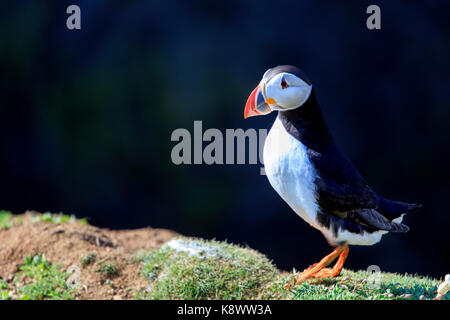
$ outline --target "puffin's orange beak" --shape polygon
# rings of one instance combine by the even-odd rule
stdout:
[[[270,113],[271,111],[270,107],[265,103],[264,97],[261,91],[261,87],[259,84],[252,92],[249,97],[246,103],[244,113],[244,117],[245,119],[249,117],[261,115],[264,115]]]
[[[245,119],[249,117],[260,115],[260,114],[256,109],[256,96],[260,87],[259,84],[252,92],[247,100],[245,107],[244,113],[244,117]]]

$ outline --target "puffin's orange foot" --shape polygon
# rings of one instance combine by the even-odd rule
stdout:
[[[296,284],[296,280],[294,276],[291,284],[287,284],[285,285],[285,289],[287,289],[287,290],[291,288],[291,286],[295,285]],[[318,264],[319,263],[314,263],[314,264],[307,268],[303,270],[302,274],[305,273],[310,270]]]
[[[339,275],[343,268],[343,265],[345,261],[349,251],[348,245],[342,252],[339,257],[339,258],[333,268],[324,268],[312,276],[312,277],[317,278],[328,278],[335,277]]]
[[[307,279],[311,277],[321,278],[326,277],[333,277],[338,275],[341,271],[346,258],[348,254],[348,245],[338,246],[332,253],[325,257],[319,262],[308,268],[298,277],[295,283],[300,283]],[[328,269],[322,270],[334,261],[339,255],[339,258],[335,265],[332,269]]]
[[[311,276],[314,278],[319,278],[332,277],[332,268],[324,268],[317,273]]]
[[[312,277],[317,278],[330,278],[335,277],[340,274],[340,270],[338,271],[334,270],[334,268],[324,268],[312,276]]]

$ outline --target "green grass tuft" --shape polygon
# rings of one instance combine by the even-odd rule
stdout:
[[[45,212],[46,213],[35,215],[37,214],[32,214],[31,217],[31,221],[34,222],[49,222],[57,224],[60,224],[70,222],[70,223],[77,222],[83,224],[88,224],[87,220],[83,218],[84,219],[78,219],[73,215],[68,215],[61,213],[53,214],[55,213]]]
[[[40,214],[31,213],[30,218],[31,222],[49,222],[57,224],[67,223],[67,222],[71,223],[75,222],[87,225],[88,223],[86,218],[78,219],[73,215],[66,215],[61,213],[55,214],[47,212],[46,213]],[[0,230],[5,229],[9,229],[14,225],[18,225],[22,223],[22,215],[15,215],[8,211],[0,210]]]
[[[80,258],[80,263],[84,266],[86,266],[90,264],[95,260],[96,254],[94,252],[90,252]]]
[[[7,291],[0,290],[0,300],[9,300],[10,298],[10,293],[11,292]]]
[[[7,282],[2,279],[0,279],[0,289],[8,289],[8,287],[9,287]]]
[[[109,262],[111,263],[102,263],[97,266],[97,271],[102,275],[105,277],[110,278],[115,276],[118,274],[118,270],[117,266],[113,263]]]
[[[12,213],[8,211],[2,210],[0,210],[0,230],[4,229],[8,229],[12,227],[14,223],[14,219]]]
[[[10,299],[10,295],[9,290],[5,290],[10,288],[7,282],[2,279],[0,279],[0,300],[8,300]]]
[[[149,289],[139,293],[137,297],[143,299],[229,299],[274,298],[277,294],[272,290],[266,290],[265,286],[277,278],[278,272],[275,266],[263,255],[253,250],[222,242],[185,238],[179,238],[170,242],[157,250],[144,254],[140,254],[139,258],[142,262],[142,275],[149,280]]]
[[[45,258],[45,255],[37,255],[33,257],[28,256],[24,259],[24,264],[19,269],[20,273],[15,276],[22,280],[25,284],[22,286],[18,285],[18,290],[21,295],[18,299],[27,300],[60,299],[74,299],[73,295],[74,289],[69,287],[66,281],[69,275],[68,273],[58,271],[62,267],[59,265],[52,265],[52,263]]]

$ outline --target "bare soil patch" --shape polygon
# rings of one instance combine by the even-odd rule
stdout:
[[[27,212],[21,217],[21,222],[6,230],[0,230],[0,277],[8,282],[13,281],[14,276],[25,257],[44,253],[53,264],[62,264],[62,270],[74,270],[79,273],[80,286],[75,295],[76,299],[133,299],[137,290],[145,288],[149,282],[140,275],[140,264],[136,259],[136,254],[141,250],[153,250],[158,248],[164,243],[177,236],[176,232],[163,229],[146,228],[131,230],[116,230],[102,229],[77,222],[70,222],[59,224],[51,222],[33,222],[31,218],[32,212]],[[102,266],[113,266],[114,272],[102,272]],[[91,257],[90,262],[86,264],[86,257]]]

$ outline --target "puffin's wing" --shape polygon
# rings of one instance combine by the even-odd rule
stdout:
[[[357,215],[356,220],[354,216],[348,218],[354,218],[351,220],[356,221],[360,224],[372,227],[381,230],[392,232],[406,232],[410,229],[407,225],[393,222],[389,220],[377,211],[373,209],[363,209],[353,213]]]
[[[327,152],[319,152],[309,149],[308,154],[310,159],[313,163],[317,172],[316,183],[316,190],[318,203],[323,212],[334,214],[342,218],[346,218],[348,212],[357,211],[363,209],[376,209],[378,205],[379,199],[378,195],[367,185],[354,167],[336,148]]]

